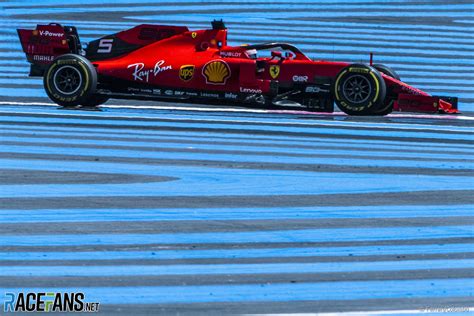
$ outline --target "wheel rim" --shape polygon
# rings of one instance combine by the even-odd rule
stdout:
[[[65,95],[69,95],[73,94],[79,90],[82,84],[82,76],[78,69],[72,66],[63,66],[56,71],[53,78],[53,82],[56,90]]]
[[[365,76],[359,75],[353,75],[347,79],[344,83],[342,90],[345,99],[352,103],[357,104],[363,103],[369,99],[371,93],[372,87],[370,81]]]

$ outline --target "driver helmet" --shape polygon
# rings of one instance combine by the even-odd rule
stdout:
[[[251,59],[256,59],[257,57],[257,50],[255,49],[251,49],[246,51],[247,56]]]

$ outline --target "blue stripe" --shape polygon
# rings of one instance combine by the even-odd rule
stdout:
[[[67,162],[40,160],[36,161],[26,160],[12,160],[2,159],[2,168],[17,168],[27,170],[86,171],[90,172],[140,174],[174,177],[180,179],[175,181],[142,183],[118,184],[60,184],[4,185],[0,186],[0,197],[53,197],[106,196],[110,195],[123,196],[203,196],[202,186],[206,187],[205,196],[234,195],[281,195],[304,194],[318,195],[323,194],[350,194],[439,190],[439,183],[443,183],[443,187],[453,189],[474,190],[474,183],[470,177],[431,176],[378,174],[319,173],[315,174],[295,171],[279,171],[209,168],[203,174],[202,167],[165,166],[152,170],[143,165],[71,161]],[[359,161],[355,159],[346,159],[338,164],[375,166],[376,165],[407,166],[400,163]],[[420,162],[420,168],[433,167],[446,168],[442,165],[437,165]],[[184,157],[177,154],[170,154],[161,158],[178,159]],[[26,153],[33,152],[47,154],[55,152],[37,150],[39,151],[22,151]],[[453,164],[450,168],[462,167],[462,164]],[[85,154],[96,157],[99,152]],[[111,151],[104,151],[110,155],[117,156]],[[229,156],[222,155],[223,159],[233,159]],[[188,156],[188,158],[197,159],[201,156]],[[246,160],[233,158],[234,162]],[[68,151],[57,151],[59,155]],[[208,175],[213,173],[214,177],[209,178]],[[73,157],[78,154],[68,153]],[[129,157],[136,157],[136,152]],[[147,157],[143,153],[140,157]]]
[[[474,252],[474,244],[429,244],[431,245],[386,246],[388,245],[371,246],[345,247],[275,248],[241,249],[227,249],[207,250],[203,249],[193,250],[164,250],[142,251],[106,251],[66,252],[46,252],[42,251],[36,252],[0,252],[0,261],[12,260],[29,261],[85,260],[162,260],[185,259],[210,259],[217,258],[230,259],[249,258],[316,257],[339,256],[374,256],[393,255],[446,254]],[[451,264],[445,267],[452,268]]]
[[[332,273],[355,272],[388,271],[423,270],[428,269],[432,270],[441,269],[465,269],[474,268],[474,259],[458,259],[456,260],[419,260],[375,261],[370,263],[364,262],[323,262],[301,263],[270,263],[248,264],[210,264],[188,265],[127,265],[122,267],[118,266],[77,266],[2,266],[0,276],[17,277],[64,277],[68,276],[92,277],[105,276],[109,277],[124,276],[152,276],[175,275],[210,275],[223,274],[227,275],[238,274],[269,274]]]
[[[331,144],[324,140],[299,141],[297,138],[288,137],[288,141],[272,139],[271,144],[277,145],[292,145],[297,148],[298,145],[309,146],[314,146],[321,143],[325,147],[363,149],[381,149],[383,153],[384,149],[398,150],[402,153],[407,153],[403,150],[415,150],[421,154],[425,151],[439,151],[439,153],[468,155],[474,152],[473,147],[468,145],[430,144],[414,142],[410,145],[400,142],[391,142],[372,140],[331,140]],[[216,141],[216,139],[211,137],[208,133],[192,133],[188,136],[178,133],[171,135],[163,135],[161,132],[156,135],[132,135],[135,140],[141,140],[140,143],[147,144],[158,142],[162,145],[179,143],[191,147],[197,145],[193,142],[197,137],[200,141],[209,142]],[[85,131],[89,137],[103,137],[105,132],[107,133],[106,137],[111,139],[125,137],[123,133],[116,133],[99,129],[90,128],[84,129],[65,128],[57,127],[57,131],[50,131],[50,128],[35,127],[34,135],[48,137],[48,141],[59,137],[70,136],[71,141],[75,137],[83,137]],[[255,140],[250,137],[244,139],[230,136],[229,138],[223,138],[218,141],[225,144],[221,146],[228,146],[233,145],[233,142],[241,142],[251,145],[262,144],[261,149],[272,148],[267,140]],[[3,125],[6,130],[0,132],[2,136],[7,136],[11,133],[24,135],[25,138],[19,137],[20,141],[25,139],[31,134],[30,127],[7,126]],[[183,143],[188,140],[190,143]],[[129,144],[136,144],[134,141]],[[352,150],[346,152],[349,154]],[[277,147],[280,149],[284,147]]]
[[[317,3],[295,3],[282,5],[277,3],[243,3],[238,4],[228,3],[218,3],[206,4],[205,6],[192,4],[184,4],[170,5],[162,4],[159,8],[161,12],[174,11],[178,8],[183,11],[187,10],[195,12],[209,10],[240,9],[244,12],[250,9],[260,9],[264,11],[268,9],[290,9],[294,10],[299,9],[302,11],[285,12],[295,14],[305,14],[316,15],[321,14],[323,9],[339,10],[339,13],[355,12],[353,9],[359,9],[354,13],[367,14],[361,9],[368,9],[372,13],[384,12],[389,16],[397,16],[398,12],[396,10],[409,8],[414,11],[422,11],[417,13],[421,16],[427,15],[429,16],[434,13],[443,13],[446,15],[445,11],[449,10],[449,15],[460,13],[466,14],[466,10],[473,10],[474,6],[470,4],[447,3],[443,5],[423,4],[400,4],[374,3],[369,5],[358,3],[325,3],[321,4]],[[18,14],[31,13],[41,14],[46,13],[77,12],[107,12],[111,11],[120,12],[143,12],[156,10],[157,6],[147,6],[145,1],[141,6],[127,6],[127,2],[122,5],[115,3],[115,7],[98,7],[88,6],[72,8],[70,7],[58,7],[50,8],[46,7],[34,8],[31,9],[21,5],[14,12]],[[273,17],[274,12],[268,12],[270,17]],[[96,4],[101,4],[103,1],[97,1]],[[323,12],[331,14],[332,12]],[[234,15],[232,12],[228,15]]]
[[[180,286],[128,287],[90,287],[78,289],[74,287],[64,288],[6,288],[0,289],[3,292],[74,292],[80,290],[85,292],[86,300],[90,302],[99,302],[103,304],[137,304],[217,302],[272,301],[304,301],[327,300],[354,300],[392,298],[425,298],[448,297],[468,297],[472,296],[473,279],[426,279],[424,280],[399,280],[343,282],[295,283],[283,284],[279,283],[269,284],[229,285]]]
[[[160,119],[168,121],[173,119],[184,120],[188,120],[192,123],[203,120],[212,123],[255,123],[260,129],[262,123],[268,123],[277,126],[282,126],[285,124],[291,124],[305,128],[309,127],[313,128],[344,127],[351,127],[355,129],[364,128],[381,128],[399,131],[409,130],[410,131],[416,130],[438,132],[442,131],[459,132],[474,134],[471,128],[459,126],[448,126],[427,124],[427,121],[420,121],[415,124],[411,124],[402,122],[356,122],[348,120],[329,120],[316,117],[312,117],[311,121],[305,121],[298,118],[291,114],[265,115],[256,117],[245,113],[233,113],[231,118],[224,116],[219,113],[196,113],[196,111],[166,112],[155,112],[141,113],[137,111],[127,111],[124,115],[123,110],[115,110],[114,113],[108,112],[96,112],[92,114],[85,112],[79,112],[84,119],[94,119],[97,117],[110,117],[116,119],[123,119],[136,118],[137,120],[135,124],[141,124],[143,120],[154,118]],[[4,113],[6,117],[17,118],[19,114],[52,114],[53,117],[45,119],[33,118],[26,118],[33,121],[49,121],[57,119],[74,119],[75,113],[59,112],[54,108],[48,108],[40,110],[17,107],[12,108],[17,110],[13,113],[10,111],[0,111],[0,113]],[[25,118],[20,117],[20,121]]]
[[[395,160],[388,157],[384,159],[368,160],[364,158],[352,157],[336,158],[316,157],[290,157],[276,154],[272,156],[260,155],[258,153],[238,156],[231,153],[215,153],[209,154],[205,153],[181,152],[147,152],[136,150],[103,149],[87,148],[82,148],[79,154],[75,148],[56,148],[36,146],[23,146],[3,145],[0,149],[1,153],[17,153],[51,155],[82,156],[88,157],[95,156],[114,157],[160,159],[217,161],[249,162],[268,163],[309,164],[316,165],[320,164],[345,165],[367,167],[401,167],[405,168],[458,169],[474,169],[474,162],[468,161],[451,161],[448,163],[442,160],[427,160],[415,161],[408,158]],[[459,182],[465,183],[463,177],[458,177]],[[446,176],[447,183],[454,181]],[[176,174],[180,176],[182,172],[178,169]],[[399,176],[386,175],[393,179]],[[473,186],[468,184],[465,189],[471,188]],[[341,175],[343,179],[348,176]],[[423,180],[428,177],[422,176]],[[363,175],[370,178],[370,175]],[[400,174],[400,178],[405,177]],[[279,173],[275,173],[269,176],[278,174]]]
[[[0,122],[6,119],[10,122],[38,122],[79,124],[97,124],[109,126],[158,127],[170,127],[218,129],[237,130],[259,130],[280,132],[281,131],[299,133],[316,133],[328,135],[373,136],[399,137],[402,138],[431,138],[463,140],[472,140],[473,135],[471,131],[468,135],[458,134],[447,134],[440,132],[433,131],[433,132],[418,131],[416,125],[411,128],[417,131],[392,130],[388,131],[376,130],[338,129],[337,125],[356,127],[357,124],[328,122],[321,124],[317,122],[306,122],[298,126],[285,126],[285,124],[294,124],[299,125],[297,122],[285,121],[280,122],[273,120],[272,121],[258,118],[254,119],[237,120],[234,118],[222,118],[208,120],[211,124],[199,122],[207,119],[202,117],[198,118],[188,118],[188,122],[176,122],[169,118],[169,121],[153,122],[136,120],[132,121],[128,120],[115,120],[111,121],[88,118],[86,114],[80,119],[66,116],[62,117],[51,117],[43,120],[33,117],[14,116],[13,112],[10,116],[4,116]],[[276,123],[272,125],[261,125],[261,123],[272,123]],[[365,125],[370,127],[370,124],[359,124],[362,128]],[[238,125],[239,122],[245,123],[245,125]],[[186,117],[180,116],[178,118],[186,119]],[[384,124],[377,126],[384,127]],[[225,124],[228,122],[234,124]],[[455,127],[449,127],[450,130]]]
[[[33,89],[35,88],[8,88],[0,87],[0,96],[13,97],[42,97],[47,98],[46,92],[45,92],[43,88]],[[0,71],[2,71],[2,68],[9,68],[7,67],[0,67]]]
[[[41,78],[33,78],[25,77],[25,75],[21,75],[24,77],[20,78],[0,78],[0,84],[14,84],[23,85],[27,84],[34,85],[43,85],[43,82]]]
[[[359,228],[315,229],[278,231],[234,232],[194,233],[160,234],[100,234],[80,235],[76,234],[66,235],[35,235],[33,239],[31,235],[0,236],[0,244],[19,247],[24,246],[47,246],[51,247],[58,246],[97,245],[138,245],[161,244],[199,244],[208,243],[212,244],[265,243],[272,243],[289,242],[293,243],[304,242],[333,242],[356,241],[399,240],[445,238],[457,238],[474,237],[474,228],[470,226],[433,226],[431,227],[417,227]]]
[[[124,146],[137,147],[152,149],[166,148],[170,150],[174,149],[179,150],[184,148],[200,150],[239,151],[245,151],[257,154],[263,151],[273,153],[277,156],[287,154],[326,155],[324,154],[337,155],[345,155],[349,157],[368,156],[376,158],[426,158],[449,159],[464,159],[469,161],[474,160],[474,155],[470,154],[463,155],[459,153],[453,154],[433,153],[435,154],[418,152],[414,153],[403,152],[399,153],[385,152],[365,150],[360,151],[354,150],[349,151],[345,149],[321,149],[283,148],[276,146],[267,146],[263,149],[252,146],[224,145],[220,144],[216,145],[208,144],[178,143],[161,143],[157,144],[154,142],[138,142],[102,140],[89,140],[75,139],[42,138],[14,137],[2,136],[2,141],[20,142],[42,142],[50,144],[63,145],[66,147],[70,145],[111,146]]]
[[[104,4],[108,3],[113,4],[126,4],[130,3],[130,0],[69,0],[68,5],[98,4],[96,3]],[[7,7],[14,6],[26,7],[33,6],[38,6],[38,3],[34,0],[26,0],[22,1],[4,1],[1,6]],[[384,0],[351,0],[352,3],[389,3],[392,1]],[[333,4],[342,3],[346,4],[348,0],[319,0],[318,3],[322,3]],[[286,5],[288,2],[288,0],[260,0],[259,3],[278,3],[282,2]],[[49,4],[57,4],[59,0],[43,0],[41,3],[44,5]],[[201,3],[203,0],[186,0],[185,3]],[[255,2],[251,0],[243,0],[239,3],[246,4],[254,4]],[[307,3],[311,4],[314,3],[314,0],[300,0],[299,3]],[[140,3],[156,3],[156,1],[145,0],[141,0]],[[219,0],[220,3],[235,2],[235,0]],[[443,7],[451,4],[444,4],[440,2],[435,5]],[[405,6],[410,5],[415,5],[407,3]]]
[[[162,209],[127,209],[125,213],[123,209],[56,209],[34,210],[0,210],[0,223],[25,223],[48,222],[97,222],[112,221],[116,222],[133,221],[184,221],[197,220],[201,221],[214,220],[220,221],[233,220],[257,220],[314,219],[357,219],[380,218],[407,218],[430,217],[445,217],[472,216],[473,205],[434,205],[429,207],[423,206],[410,205],[406,206],[362,206],[340,207],[289,207],[281,208],[277,207],[261,208],[222,208]]]
[[[225,3],[229,1],[218,1],[222,3],[209,2],[205,7],[213,10],[232,9],[240,9],[244,10],[249,9],[259,8],[263,11],[267,9],[301,9],[301,12],[307,12],[307,9],[339,9],[342,11],[351,11],[355,8],[361,9],[382,10],[392,10],[409,8],[413,10],[433,11],[474,10],[473,4],[447,3],[443,4],[439,3],[436,5],[430,4],[408,3],[391,3],[376,1],[370,4],[362,4],[358,1],[347,2],[339,1],[320,1],[318,3],[302,1],[289,4],[287,3],[281,4],[276,1],[262,1],[259,3],[242,1],[238,4],[230,3]],[[141,6],[130,8],[129,1],[124,2],[114,1],[115,7],[94,8],[88,7],[84,9],[102,9],[111,11],[116,9],[121,10],[133,10],[136,8],[140,11],[144,8],[148,10],[152,8],[156,8],[156,6],[143,6],[144,4],[153,3],[152,1],[140,1]],[[177,8],[184,10],[198,10],[204,7],[201,5],[189,4],[197,1],[183,1],[187,3],[178,3],[174,5],[162,4],[158,7],[163,11],[173,11]],[[48,8],[52,11],[67,12],[75,8]],[[23,8],[28,8],[27,0],[15,6]],[[95,4],[103,4],[109,1],[97,0],[92,2]],[[2,3],[2,7],[9,7],[13,5],[8,3]],[[69,1],[67,5],[72,5]],[[362,1],[366,3],[371,1]],[[84,4],[84,2],[75,4]],[[56,0],[55,3],[60,2]]]
[[[394,9],[388,12],[383,6],[364,6],[369,10],[371,16],[394,17],[445,17],[448,13],[444,11],[449,9],[449,17],[467,18],[471,17],[470,11],[474,7],[470,4],[464,5],[456,5],[440,6],[434,7],[430,5],[429,10],[421,5],[413,7],[413,11],[398,11],[397,8],[402,8],[407,6],[392,6]],[[209,15],[216,17],[218,15],[230,21],[234,21],[242,17],[262,19],[262,12],[248,12],[243,5],[219,4],[221,5],[208,5],[204,6],[200,5],[178,6],[160,6],[159,10],[162,12],[181,10],[187,10],[192,11],[192,17],[202,15],[209,19]],[[14,10],[14,14],[18,15],[37,14],[58,14],[72,12],[78,13],[85,12],[138,12],[142,13],[149,12],[153,12],[157,10],[157,6],[116,6],[112,7],[88,6],[82,7],[56,7],[52,8],[44,7],[40,7],[31,9],[27,8],[19,8]],[[301,12],[285,11],[285,18],[318,17],[356,17],[360,16],[365,17],[368,13],[364,10],[360,10],[363,5],[357,4],[351,8],[349,4],[330,6],[334,9],[341,9],[338,11],[327,11],[328,5],[311,4],[311,5],[301,7]],[[185,17],[191,15],[189,12],[185,14],[145,15],[139,18],[153,20],[153,19]],[[265,11],[265,19],[272,19],[281,18],[281,12],[271,12]],[[221,12],[213,14],[214,10],[226,10],[224,9],[237,8],[243,12],[235,13]],[[269,8],[283,9],[282,5],[260,4],[262,11]],[[0,11],[0,16],[12,16],[12,11],[10,10]],[[258,8],[259,4],[251,4]]]
[[[225,135],[217,132],[200,132],[178,131],[169,132],[152,130],[142,131],[126,130],[128,131],[116,131],[108,129],[91,127],[83,128],[74,126],[68,127],[63,127],[59,126],[54,128],[57,132],[50,132],[55,134],[59,133],[62,135],[85,135],[82,133],[87,131],[88,135],[103,136],[105,132],[107,137],[125,137],[132,134],[134,138],[144,140],[157,138],[161,142],[161,138],[168,138],[190,140],[197,138],[201,140],[235,141],[251,143],[265,143],[305,145],[312,145],[322,143],[326,146],[364,148],[396,149],[427,150],[459,151],[470,152],[474,150],[471,145],[463,144],[446,144],[442,143],[408,142],[392,140],[354,139],[332,139],[329,144],[326,139],[314,139],[308,140],[307,138],[295,136],[284,136],[274,135],[270,136],[239,133]],[[6,125],[0,123],[0,127],[3,127],[5,131],[10,130],[31,131],[31,127],[27,126],[10,124]],[[50,131],[52,127],[35,126],[35,132],[40,131]],[[50,109],[47,109],[57,114],[56,108]],[[127,111],[126,109],[120,109],[115,111]],[[114,111],[113,109],[107,109],[107,111]],[[277,114],[283,117],[284,114]],[[6,109],[6,106],[1,107]]]

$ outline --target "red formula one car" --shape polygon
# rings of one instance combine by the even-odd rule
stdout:
[[[92,41],[83,50],[76,28],[57,24],[40,25],[34,30],[18,29],[19,35],[23,49],[31,66],[30,76],[43,76],[45,89],[48,95],[55,103],[67,107],[96,107],[111,98],[168,100],[198,103],[236,103],[270,107],[292,104],[307,110],[332,113],[335,104],[344,112],[351,115],[384,115],[393,111],[432,112],[457,113],[457,98],[432,96],[401,81],[396,72],[384,65],[353,64],[310,59],[292,44],[280,43],[234,46],[227,46],[227,29],[222,21],[213,21],[211,29],[191,31],[182,26],[142,25]]]

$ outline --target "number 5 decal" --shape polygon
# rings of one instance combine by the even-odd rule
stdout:
[[[99,43],[99,49],[98,47],[97,53],[110,53],[112,50],[113,39],[101,39]]]

